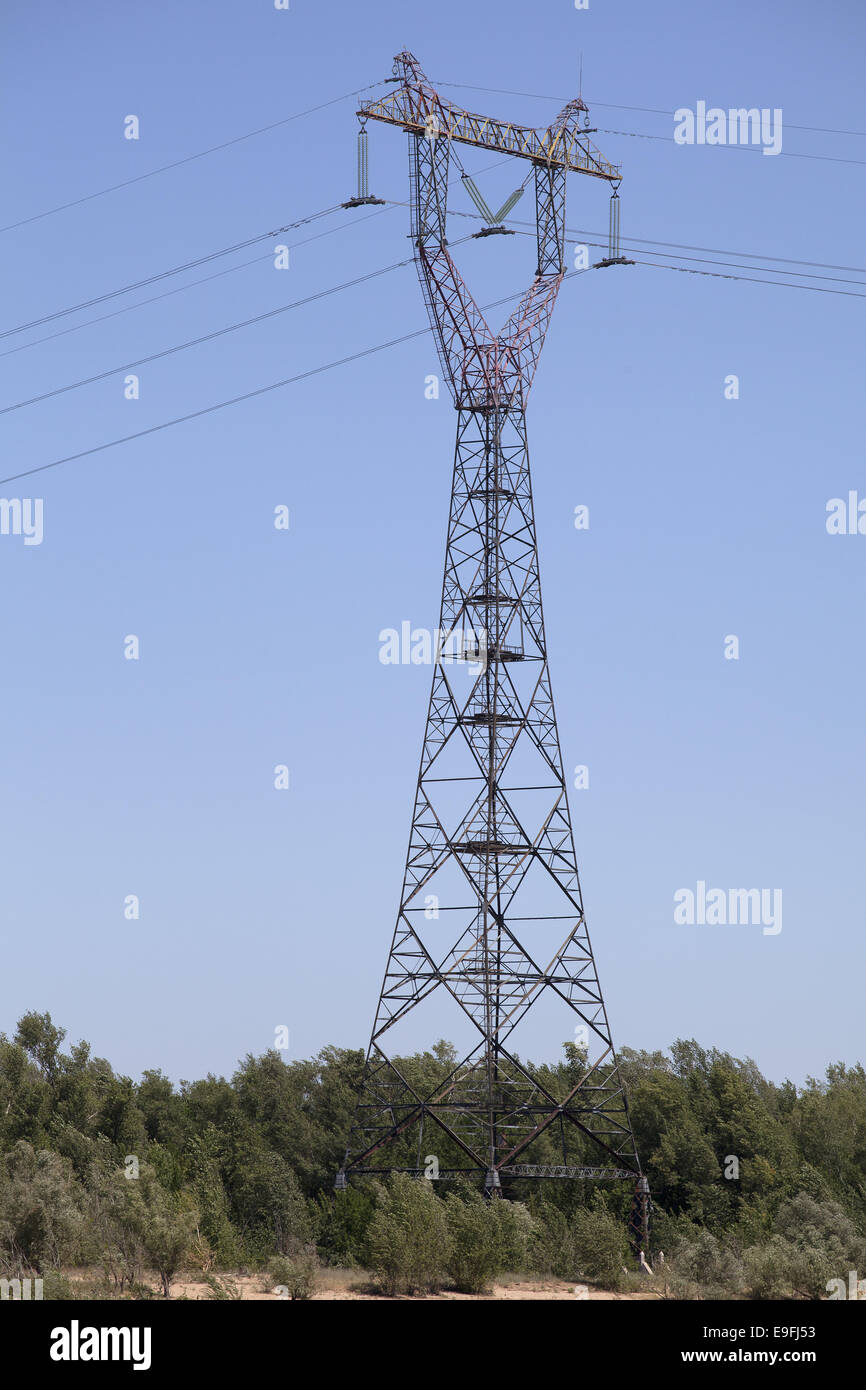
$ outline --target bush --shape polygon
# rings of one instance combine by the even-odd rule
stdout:
[[[169,1297],[172,1282],[183,1263],[194,1237],[196,1226],[196,1214],[180,1205],[168,1202],[160,1188],[160,1198],[151,1207],[146,1216],[143,1233],[145,1249],[159,1275],[164,1297]]]
[[[575,1258],[574,1235],[563,1212],[543,1199],[531,1205],[533,1221],[529,1251],[529,1266],[533,1272],[544,1275],[553,1275],[566,1279],[573,1279],[575,1274]]]
[[[822,1250],[838,1265],[840,1274],[850,1266],[858,1267],[866,1265],[866,1243],[858,1233],[852,1221],[837,1203],[830,1201],[819,1202],[803,1191],[780,1206],[774,1225],[775,1233],[804,1250]]]
[[[825,1297],[828,1279],[844,1276],[849,1267],[856,1266],[866,1258],[866,1248],[853,1223],[836,1203],[818,1201],[806,1193],[801,1192],[780,1206],[774,1225],[774,1234],[766,1244],[751,1246],[744,1253],[747,1293],[755,1299],[806,1298],[816,1300]]]
[[[498,1224],[501,1251],[501,1266],[504,1272],[523,1273],[532,1271],[532,1248],[536,1233],[536,1224],[530,1212],[524,1203],[504,1199],[491,1204]]]
[[[286,1297],[292,1301],[304,1301],[312,1298],[318,1286],[319,1264],[314,1246],[308,1245],[297,1249],[294,1253],[274,1257],[268,1264],[269,1281],[268,1286],[286,1290]]]
[[[606,1209],[598,1200],[592,1210],[581,1210],[576,1213],[572,1223],[576,1271],[579,1276],[613,1290],[620,1288],[623,1281],[623,1268],[628,1252],[626,1231],[622,1223]]]
[[[219,1277],[211,1273],[204,1273],[204,1281],[209,1290],[208,1299],[215,1301],[242,1301],[242,1287],[235,1281],[225,1276]]]
[[[483,1293],[503,1267],[503,1241],[504,1227],[497,1210],[504,1205],[502,1199],[489,1200],[473,1189],[459,1195],[451,1193],[445,1199],[445,1212],[450,1242],[448,1272],[456,1290],[468,1293]]]
[[[379,1201],[368,1231],[368,1261],[385,1293],[392,1296],[400,1292],[437,1292],[445,1281],[450,1253],[450,1241],[444,1206],[427,1179],[414,1180],[403,1174],[395,1174],[388,1189],[379,1188]]]
[[[341,1191],[319,1195],[314,1211],[318,1246],[329,1263],[353,1266],[363,1264],[368,1244],[368,1230],[374,1211],[374,1202],[369,1194],[354,1187],[348,1187]]]
[[[682,1239],[676,1243],[664,1271],[669,1290],[675,1297],[694,1298],[721,1298],[730,1297],[741,1291],[743,1284],[743,1268],[736,1255],[708,1232],[698,1230],[691,1239]]]
[[[792,1244],[780,1236],[774,1234],[766,1244],[745,1249],[743,1257],[746,1293],[750,1298],[763,1300],[788,1299],[796,1296],[802,1279],[803,1266],[800,1254]]]
[[[0,1163],[0,1256],[14,1263],[21,1263],[40,1274],[63,1263],[75,1263],[84,1229],[84,1215],[81,1190],[74,1178],[70,1161],[49,1150],[36,1151],[28,1141],[20,1139]]]

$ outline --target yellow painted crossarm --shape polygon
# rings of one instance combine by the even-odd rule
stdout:
[[[541,131],[469,112],[442,101],[438,96],[428,103],[416,89],[402,87],[381,99],[363,103],[358,112],[359,116],[397,125],[414,133],[422,133],[434,138],[444,138],[496,152],[539,161],[613,182],[621,180],[621,168],[604,158],[588,138],[572,130]]]

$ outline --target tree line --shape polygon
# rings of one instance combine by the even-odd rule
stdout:
[[[181,1270],[195,1270],[219,1296],[227,1296],[220,1271],[258,1271],[296,1298],[309,1297],[326,1266],[351,1267],[389,1294],[452,1288],[478,1293],[504,1274],[551,1275],[623,1289],[639,1277],[626,1245],[629,1185],[554,1180],[539,1185],[515,1179],[502,1201],[485,1202],[475,1188],[461,1182],[363,1179],[334,1194],[364,1061],[362,1052],[328,1046],[311,1059],[287,1061],[276,1050],[243,1059],[230,1079],[213,1075],[176,1085],[158,1070],[145,1071],[138,1082],[117,1073],[82,1041],[64,1051],[65,1032],[46,1014],[23,1015],[12,1038],[0,1033],[0,1276],[40,1275],[53,1297],[168,1295]],[[866,1275],[866,1078],[862,1065],[835,1064],[803,1086],[767,1081],[755,1064],[691,1041],[676,1041],[667,1053],[626,1050],[620,1056],[637,1144],[653,1195],[653,1250],[666,1252],[653,1286],[668,1297],[823,1297],[829,1280]],[[441,1041],[430,1050],[399,1061],[412,1084],[431,1089],[453,1064],[453,1048]],[[584,1062],[578,1048],[565,1043],[561,1060],[536,1068],[553,1094],[566,1094]],[[579,1143],[569,1161],[582,1161]]]

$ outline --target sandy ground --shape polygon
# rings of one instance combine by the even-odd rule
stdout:
[[[647,1287],[619,1294],[555,1278],[507,1277],[494,1285],[488,1294],[472,1295],[448,1291],[416,1298],[402,1296],[391,1300],[374,1290],[369,1277],[363,1270],[335,1268],[321,1270],[314,1301],[482,1301],[572,1300],[576,1299],[627,1301],[659,1298],[661,1292],[647,1283]],[[264,1275],[218,1272],[214,1277],[225,1288],[228,1298],[246,1301],[275,1301],[283,1296],[272,1287],[268,1287]],[[212,1301],[216,1296],[202,1274],[185,1273],[177,1277],[171,1288],[171,1300]],[[96,1270],[74,1269],[65,1272],[73,1284],[86,1284],[98,1299],[95,1284],[100,1274]],[[143,1282],[161,1299],[161,1287],[157,1275],[145,1273]]]
[[[581,1296],[590,1300],[639,1300],[657,1297],[651,1290],[618,1294],[577,1285],[559,1279],[511,1280],[494,1285],[491,1293],[484,1295],[468,1295],[448,1291],[418,1299],[401,1298],[390,1300],[370,1289],[369,1282],[363,1272],[337,1269],[323,1271],[318,1290],[314,1296],[315,1301],[445,1301],[572,1300]],[[262,1277],[258,1275],[232,1276],[231,1283],[240,1289],[243,1300],[265,1301],[280,1298],[278,1293],[263,1288]],[[184,1295],[191,1300],[208,1298],[212,1296],[207,1284],[189,1279],[179,1279],[172,1287],[172,1297]]]

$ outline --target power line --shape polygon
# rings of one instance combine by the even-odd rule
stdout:
[[[76,389],[83,387],[213,340],[235,331],[257,324],[268,319],[317,301],[411,264],[413,260],[411,256],[403,260],[375,270],[338,285],[332,286],[301,299],[275,308],[141,358],[112,368],[84,379],[50,390],[8,406],[0,408],[1,415],[35,404]]]
[[[337,204],[274,230],[256,236],[175,267],[171,268],[69,307],[57,311],[16,327],[0,331],[0,340],[8,337],[105,302],[109,300],[210,262],[223,256],[231,254],[320,219],[340,210],[341,205]]]
[[[0,228],[0,233],[18,228],[140,182],[227,148],[348,99],[382,85],[378,82],[344,94],[269,124],[155,169],[36,214]]]
[[[726,248],[709,248],[684,244],[655,241],[633,236],[628,239],[646,246],[664,246],[672,249],[692,251],[705,251],[713,254],[730,255],[756,260],[774,261],[782,264],[801,265],[830,270],[841,270],[866,275],[866,267],[857,267],[778,257],[762,253],[743,253]],[[574,236],[605,236],[603,232],[588,232],[571,229],[566,229],[567,233]]]
[[[723,262],[711,261],[704,257],[696,257],[680,256],[679,259],[702,261],[707,264],[716,265],[721,265],[739,270],[763,270],[772,275],[782,275],[790,277],[799,276],[800,278],[830,280],[845,284],[855,284],[862,285],[866,290],[866,280],[857,280],[845,279],[841,277],[816,275],[806,271],[788,271],[765,266],[740,265],[739,262]],[[782,283],[784,287],[819,290],[821,287],[810,285],[795,285],[787,286],[782,282],[770,281],[764,283]],[[644,253],[663,257],[669,260],[677,259],[667,252],[644,251]],[[586,245],[604,249],[608,246],[608,242],[590,242]],[[518,229],[518,234],[533,238],[535,233]],[[636,249],[622,243],[622,251],[632,251]],[[833,293],[849,294],[853,292],[824,290],[825,293]],[[600,233],[591,233],[583,235],[593,235],[600,236]],[[649,265],[654,262],[637,262]],[[865,297],[859,296],[854,293],[852,297]],[[718,254],[727,254],[722,251]]]
[[[0,416],[98,382],[245,328],[348,289],[412,263],[413,257],[409,257],[342,283],[317,292],[304,298],[223,327],[195,338],[101,372],[4,407],[0,407]],[[760,266],[741,266],[736,263],[708,261],[707,264],[738,270],[766,270],[769,274],[793,276],[804,272],[778,270]],[[866,282],[807,274],[807,278],[835,279],[844,284],[863,284],[866,289]],[[718,278],[740,278],[747,279],[752,277],[720,276],[714,271],[700,272]],[[789,288],[814,289],[819,287],[807,285],[782,285]],[[648,252],[671,260],[675,258],[666,252]],[[587,245],[603,249],[606,243],[589,241]],[[465,243],[471,237],[463,237],[454,242],[455,246]],[[852,292],[835,291],[853,297],[866,297]],[[530,232],[521,230],[518,234],[532,236]],[[639,264],[651,265],[655,263],[640,260]],[[666,267],[687,271],[687,267]],[[780,283],[762,279],[762,283]],[[589,236],[602,234],[596,233],[582,233]],[[686,260],[703,258],[681,257]],[[624,245],[623,250],[635,250]]]
[[[254,398],[426,335],[432,329],[425,327],[284,379],[133,433],[5,478],[0,479],[1,486],[90,456]],[[846,291],[827,290],[820,287],[793,285],[760,277],[725,273],[640,261],[636,264],[696,275],[772,285],[788,289],[800,289],[826,293],[866,298],[866,294],[861,295]],[[481,306],[483,312],[520,299],[520,292]],[[588,269],[570,271],[563,277],[567,280],[588,273]]]
[[[866,265],[836,265],[822,261],[795,260],[785,256],[767,256],[762,252],[735,252],[728,246],[689,246],[687,242],[654,242],[643,236],[630,236],[630,242],[639,242],[643,246],[668,246],[681,252],[712,252],[713,256],[739,256],[743,259],[775,261],[784,265],[811,265],[818,270],[846,270],[858,275],[866,275]],[[521,235],[534,236],[536,232],[524,232],[522,228],[532,228],[532,222],[522,221],[510,216],[506,221],[506,225],[513,225]],[[467,217],[476,222],[485,221],[479,214],[448,207],[449,215],[456,217]],[[602,236],[606,238],[608,232],[590,232],[572,227],[566,227],[566,236]],[[409,203],[401,203],[390,197],[386,201],[393,207],[409,207]],[[607,241],[589,242],[589,246],[607,246]],[[808,279],[823,279],[818,275],[809,275],[807,271],[801,271]],[[845,281],[845,284],[859,284],[859,281]],[[761,266],[762,270],[771,271],[771,267]],[[783,274],[783,271],[774,271],[773,274]],[[645,252],[650,256],[654,252]]]
[[[75,332],[163,299],[256,264],[272,260],[272,252],[266,252],[263,256],[259,256],[193,281],[135,303],[31,341],[0,352],[0,357],[14,354],[38,345]],[[329,236],[345,231],[350,225],[354,226],[381,215],[388,208],[381,208],[362,217],[352,224],[345,223],[290,244],[289,249],[293,250]]]
[[[0,486],[61,466],[138,439],[263,395],[273,391],[421,337],[431,332],[430,326],[425,327],[321,365],[290,377],[267,385],[122,437],[1,479]],[[516,293],[482,306],[483,312],[521,298],[522,294]],[[589,271],[570,271],[564,278],[569,279]]]
[[[766,284],[786,289],[799,290],[850,297],[858,297],[866,299],[866,293],[861,294],[855,291],[836,290],[814,285],[801,285],[758,277],[739,274],[728,274],[682,266],[660,264],[656,262],[636,261],[636,264],[714,278]],[[738,267],[738,269],[749,269],[749,267]]]
[[[78,381],[50,390],[0,409],[0,416],[106,379],[215,339],[325,298],[411,264],[414,258],[410,257],[364,274],[351,280],[316,292],[304,298],[263,312],[255,316],[223,327],[193,339],[169,347],[144,357],[112,368]],[[471,238],[465,237],[454,241],[456,247]]]
[[[94,454],[203,416],[308,378],[421,336],[429,332],[429,328],[424,328],[314,368],[293,376],[173,419],[120,438],[95,446],[72,455],[0,480],[0,487],[10,482],[90,456]]]
[[[516,92],[505,89],[498,89],[472,86],[465,84],[442,82],[438,86],[459,88],[476,91],[495,92],[508,95],[555,101],[564,101],[569,99],[548,94],[537,94]],[[778,154],[789,157],[837,162],[856,165],[866,165],[866,160],[851,159],[840,157],[781,150]],[[674,137],[641,132],[599,128],[599,133],[611,135],[662,141],[675,143]],[[673,118],[676,113],[655,108],[621,107],[611,103],[593,102],[592,105],[614,109],[650,111]],[[730,144],[708,147],[738,150],[759,154],[763,151],[757,146]],[[787,129],[816,130],[820,128],[796,126],[787,123]],[[827,132],[855,135],[866,134],[866,132],[849,131],[841,132]]]
[[[836,281],[837,283],[862,285],[866,290],[866,281],[860,280],[845,279],[841,277],[816,275],[801,271],[788,271],[772,267],[741,265],[738,263],[709,261],[702,257],[696,257],[680,256],[679,259],[703,261],[708,264],[716,264],[723,265],[740,270],[764,270],[774,275]],[[677,259],[669,253],[644,251],[644,253],[663,257],[670,260]],[[804,289],[817,289],[821,287],[809,285],[795,286]],[[634,250],[635,248],[625,246],[624,250]],[[645,264],[652,264],[649,262],[641,262]]]
[[[511,91],[506,89],[473,86],[468,84],[441,82],[439,86],[450,87],[553,101],[566,101],[570,99],[549,94],[541,94]],[[632,111],[662,115],[673,118],[676,112],[659,108],[649,108],[642,106],[626,105],[586,99],[587,104],[592,107]],[[785,122],[785,128],[815,133],[828,133],[852,136],[866,136],[866,131],[861,131],[814,127]]]
[[[356,96],[382,85],[378,82],[349,92],[180,159],[41,212],[0,227],[0,233],[10,231],[72,208],[218,152]],[[511,90],[442,82],[440,86],[555,101],[567,99],[547,94],[516,92]],[[592,105],[608,109],[630,110],[673,117],[675,113],[661,109],[593,101]],[[805,126],[786,123],[786,128],[812,132],[856,136],[865,136],[866,132]],[[811,155],[782,151],[780,153],[795,157],[832,160],[838,162],[861,164],[866,161],[848,160],[830,156]],[[604,133],[640,137],[640,133],[615,131],[611,130]],[[669,139],[673,137],[646,135],[641,138]],[[728,148],[749,148],[740,146]]]
[[[784,150],[779,150],[777,154],[782,157],[787,157],[830,162],[836,162],[854,165],[866,165],[866,160],[862,160]],[[648,133],[599,128],[601,134],[661,141],[675,144],[674,137]],[[705,148],[724,149],[757,154],[763,154],[763,149],[755,145],[733,144],[721,144],[710,146],[706,144]]]

